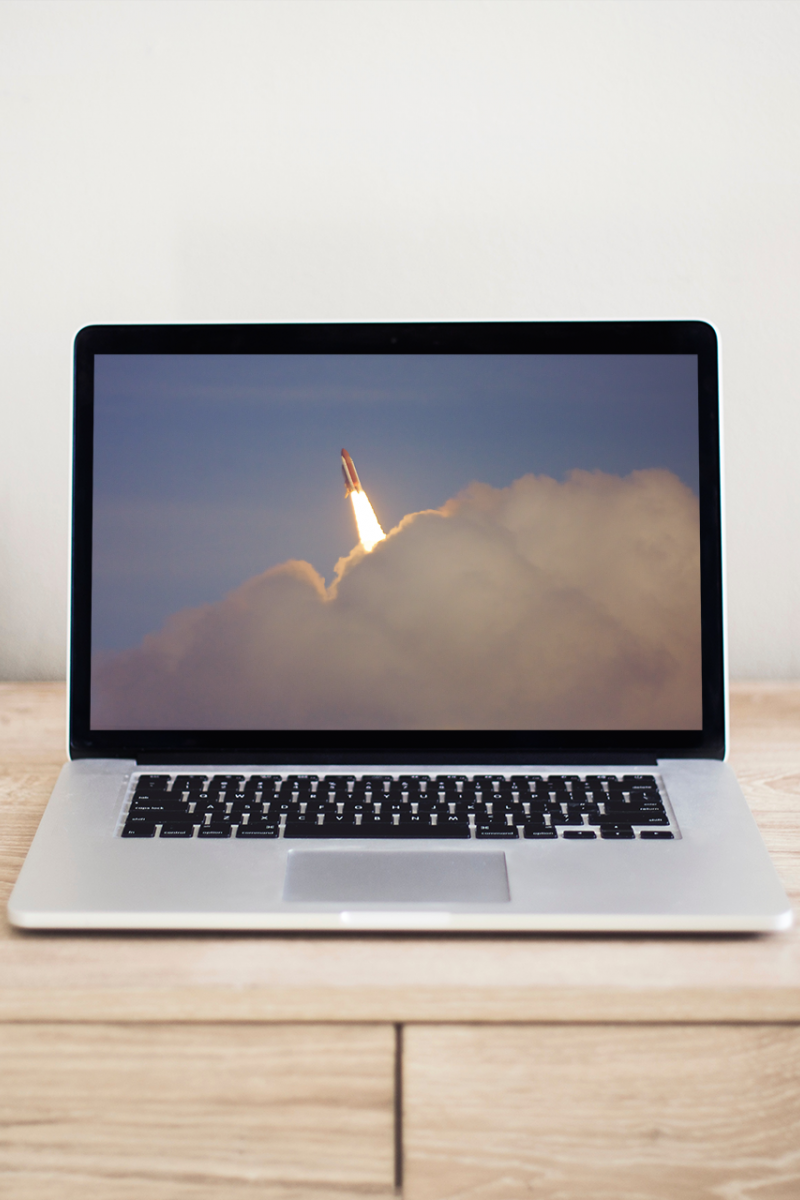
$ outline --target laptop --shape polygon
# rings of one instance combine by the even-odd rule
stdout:
[[[726,757],[726,706],[717,338],[709,324],[681,321],[630,323],[494,323],[89,327],[75,341],[74,473],[69,754],[9,902],[10,921],[25,928],[252,930],[535,930],[764,931],[786,929],[792,912]]]

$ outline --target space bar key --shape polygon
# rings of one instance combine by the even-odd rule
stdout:
[[[287,822],[283,837],[320,838],[394,839],[436,839],[469,838],[470,832],[468,824],[436,826],[404,825],[357,826],[353,825],[324,825]]]

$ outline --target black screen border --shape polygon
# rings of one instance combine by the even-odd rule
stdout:
[[[712,326],[702,321],[658,321],[654,322],[568,322],[89,326],[76,335],[74,365],[73,487],[70,677],[70,757],[122,757],[143,762],[224,762],[316,764],[451,763],[480,766],[494,763],[601,762],[651,762],[660,757],[725,757],[725,700],[721,534],[720,432],[717,336]],[[263,354],[300,354],[694,354],[698,359],[703,711],[703,730],[381,731],[92,730],[90,726],[94,360],[95,354]]]

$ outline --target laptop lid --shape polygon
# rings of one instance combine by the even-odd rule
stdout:
[[[724,756],[724,712],[717,344],[713,328],[697,321],[634,323],[501,323],[88,327],[76,336],[70,746],[73,757],[121,756],[145,762],[378,763],[651,762],[662,756]]]

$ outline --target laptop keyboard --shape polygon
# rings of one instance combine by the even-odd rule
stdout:
[[[377,775],[147,774],[136,777],[123,814],[121,837],[284,839],[480,839],[491,840],[538,839],[591,840],[672,839],[680,834],[664,802],[663,787],[653,775]]]

